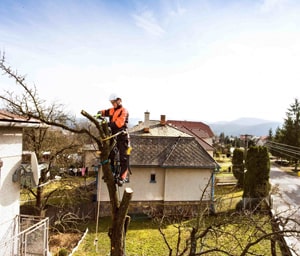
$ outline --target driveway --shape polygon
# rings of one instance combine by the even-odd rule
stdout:
[[[279,168],[272,165],[270,175],[270,181],[272,185],[273,189],[272,195],[273,207],[276,215],[285,217],[289,217],[295,219],[300,223],[300,213],[299,209],[300,203],[300,177],[289,174],[283,171]],[[293,255],[300,255],[300,236],[297,238],[286,238],[287,243],[289,247],[294,248],[295,252]],[[300,226],[295,224],[294,222],[288,222],[289,228],[296,229],[300,231]]]

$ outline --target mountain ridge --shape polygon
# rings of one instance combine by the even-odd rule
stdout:
[[[276,132],[277,128],[282,126],[281,122],[262,119],[257,118],[241,117],[243,118],[239,118],[232,121],[223,121],[207,123],[210,127],[216,136],[224,132],[225,136],[239,136],[243,134],[249,134],[255,136],[266,136],[269,134],[269,130],[272,129],[273,134]]]
[[[217,136],[223,133],[227,136],[239,136],[243,134],[249,134],[255,136],[266,136],[269,134],[269,130],[272,129],[273,134],[275,133],[277,128],[282,126],[281,122],[263,119],[257,118],[246,117],[242,117],[231,121],[222,121],[212,122],[198,121],[209,125],[214,134]],[[130,118],[129,123],[129,127],[136,125],[141,118]]]

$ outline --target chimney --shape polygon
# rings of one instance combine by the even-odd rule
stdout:
[[[166,116],[165,115],[161,115],[160,124],[161,126],[165,126],[166,124]]]
[[[146,111],[144,114],[144,131],[145,133],[149,133],[150,132],[149,127],[150,113],[151,112]]]

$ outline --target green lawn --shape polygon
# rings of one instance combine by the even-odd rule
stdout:
[[[232,160],[231,158],[221,157],[217,158],[215,158],[215,159],[220,166],[220,170],[218,171],[223,172],[228,172],[228,170],[231,170],[232,172],[232,164],[231,160]]]
[[[227,225],[223,225],[205,237],[204,242],[209,246],[221,249],[225,251],[230,251],[231,255],[240,255],[241,249],[251,240],[250,237],[259,236],[262,231],[258,229],[256,225],[263,226],[263,230],[270,230],[271,226],[268,220],[268,216],[258,215],[254,215],[250,218],[246,218],[242,215],[236,214],[234,210],[237,203],[241,199],[242,191],[232,186],[221,186],[215,188],[216,209],[218,213],[216,216],[207,216],[199,223],[200,227],[199,231],[203,231],[206,227],[211,226],[213,227],[227,220]],[[169,255],[169,250],[158,229],[158,224],[147,218],[137,218],[136,216],[132,218],[126,238],[126,256],[160,256]],[[110,255],[110,241],[107,233],[110,225],[110,217],[99,219],[99,225],[97,235],[96,232],[96,224],[93,220],[85,226],[82,230],[88,228],[87,234],[77,250],[73,255],[76,256]],[[176,225],[165,225],[163,231],[166,238],[173,250],[173,255],[176,255],[176,245],[178,241],[178,230]],[[191,227],[195,226],[193,219],[182,223],[180,249],[184,247],[186,238],[189,237]],[[271,255],[270,250],[270,241],[262,241],[253,247],[256,255]],[[58,182],[48,187],[49,190],[53,189],[60,184]],[[224,253],[211,253],[205,255],[224,255]],[[27,193],[26,198],[29,198]],[[208,248],[204,246],[203,249]]]
[[[152,221],[148,219],[132,219],[129,228],[126,239],[127,256],[132,255],[165,255],[167,248],[164,244],[161,236],[156,225]],[[101,218],[99,222],[99,230],[98,234],[95,234],[96,227],[94,222],[89,225],[89,231],[79,248],[73,255],[76,256],[83,256],[81,255],[90,256],[109,255],[110,249],[110,243],[109,238],[107,234],[110,222],[110,218]],[[98,242],[95,242],[96,238],[98,238]]]
[[[242,214],[235,213],[234,208],[241,198],[243,190],[237,189],[233,186],[220,186],[215,189],[216,203],[216,209],[219,213],[215,216],[207,216],[200,222],[202,231],[208,226],[221,224],[225,219],[228,224],[223,226],[217,231],[213,232],[205,238],[204,242],[214,247],[219,247],[227,251],[230,251],[231,255],[240,255],[241,251],[239,244],[243,246],[251,240],[250,237],[260,236],[261,234],[256,225],[259,225],[264,231],[271,231],[271,227],[269,221],[269,217],[262,215],[254,215],[246,217]],[[147,218],[139,218],[133,217],[130,224],[126,239],[126,256],[140,256],[144,255],[149,256],[160,256],[169,255],[169,251],[158,229],[158,224]],[[110,242],[107,233],[110,223],[110,218],[101,218],[99,222],[99,229],[98,234],[95,234],[95,223],[91,223],[88,227],[89,231],[77,251],[72,255],[77,256],[86,255],[84,256],[109,255],[110,249]],[[176,255],[175,252],[178,235],[178,229],[173,225],[166,225],[163,230],[173,250],[173,255]],[[252,252],[255,251],[257,255],[271,255],[270,248],[270,241],[266,240],[255,245]],[[182,231],[181,249],[185,244],[185,239],[189,234],[190,227],[194,225],[194,220],[189,220],[184,223]],[[225,253],[211,253],[205,255],[220,256]],[[98,242],[94,243],[96,238],[98,238]],[[238,237],[238,241],[234,240]],[[276,249],[279,253],[279,248]]]
[[[236,217],[237,221],[232,222],[216,232],[212,232],[211,235],[206,236],[204,242],[210,245],[214,248],[218,247],[231,253],[231,255],[240,255],[241,251],[239,244],[244,245],[251,240],[251,236],[255,237],[261,235],[261,231],[258,231],[255,226],[260,223],[264,230],[271,230],[266,216],[258,215],[253,216],[249,219],[241,216]],[[158,225],[149,219],[132,219],[126,239],[126,256],[138,256],[142,255],[151,256],[160,256],[169,255],[168,249],[161,235],[158,230]],[[109,255],[110,249],[110,242],[107,234],[110,218],[102,218],[99,223],[100,227],[97,236],[95,233],[95,223],[89,224],[89,231],[77,251],[72,255],[77,256],[90,256]],[[172,255],[176,255],[175,252],[178,232],[174,225],[168,225],[164,228],[164,232],[171,246],[174,250]],[[270,250],[270,241],[262,241],[254,246],[252,250],[257,255],[271,255]],[[202,229],[207,225],[219,223],[223,221],[224,215],[217,217],[206,217]],[[183,239],[188,236],[187,228],[192,224],[190,220],[183,224],[186,229],[182,231]],[[223,253],[211,252],[205,255],[226,255]],[[185,243],[185,238],[181,242],[181,249]],[[96,238],[98,238],[98,242],[94,243]],[[241,220],[243,220],[243,224],[240,226]],[[234,241],[237,237],[240,241]]]

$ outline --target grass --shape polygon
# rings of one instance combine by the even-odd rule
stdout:
[[[222,173],[223,172],[228,172],[228,170],[231,170],[232,172],[232,163],[230,158],[224,158],[220,159],[219,158],[215,159],[218,163],[220,166],[220,170],[218,170]]]
[[[236,187],[232,185],[227,185],[229,186],[217,186],[215,189],[215,199],[216,203],[215,205],[215,209],[218,213],[223,212],[230,211],[234,211],[238,202],[242,199],[243,190]]]
[[[241,243],[244,247],[250,240],[254,241],[254,237],[260,233],[255,226],[260,222],[264,230],[271,230],[267,216],[259,215],[253,216],[249,219],[242,216],[236,215],[236,221],[232,221],[217,232],[212,233],[206,237],[205,243],[209,244],[214,247],[218,246],[223,249],[229,251],[233,255],[240,255],[241,251],[237,243]],[[158,225],[149,219],[132,219],[129,228],[126,239],[126,255],[129,256],[160,256],[169,255],[168,249],[161,235],[158,230]],[[110,249],[110,242],[107,233],[110,222],[110,218],[101,218],[99,223],[100,225],[98,234],[95,234],[95,223],[90,223],[89,227],[89,231],[85,238],[73,256],[99,256],[109,255]],[[175,253],[178,231],[174,225],[170,224],[165,226],[163,230]],[[270,241],[265,240],[255,245],[252,249],[259,255],[271,255],[270,248]],[[224,216],[221,215],[217,217],[207,216],[202,224],[202,229],[209,225],[224,221]],[[193,226],[193,221],[186,221],[184,224],[185,230],[183,230],[183,238],[186,238],[188,235],[187,227]],[[223,255],[225,254],[216,252],[205,255]],[[185,239],[181,240],[181,249],[185,243]],[[94,243],[97,236],[98,242]],[[240,241],[234,241],[236,237]],[[242,220],[242,225],[240,224]]]
[[[85,179],[81,177],[77,177],[72,176],[59,180],[55,180],[44,186],[43,194],[46,195],[56,189],[59,189],[60,191],[53,194],[48,202],[50,204],[61,204],[63,200],[70,201],[70,196],[68,196],[68,194],[72,194],[75,188],[81,186],[83,186],[95,180],[95,177],[89,177]],[[21,205],[30,202],[34,203],[36,199],[33,194],[28,191],[30,190],[24,189],[21,190],[20,199]],[[32,188],[33,192],[36,193],[36,188]],[[76,197],[74,197],[74,201],[78,201]],[[62,194],[61,190],[62,191],[63,189],[64,193]]]
[[[261,231],[256,227],[259,226],[265,231],[271,232],[271,226],[269,220],[269,216],[263,215],[254,215],[246,217],[242,214],[235,213],[235,207],[237,202],[241,199],[243,191],[232,186],[221,186],[215,188],[215,193],[217,200],[217,209],[219,213],[217,216],[205,216],[201,223],[201,231],[207,227],[216,225],[224,221],[228,223],[206,237],[204,242],[214,247],[217,246],[231,253],[231,255],[240,255],[241,249],[238,244],[245,246],[248,242],[253,241],[255,237],[261,235]],[[126,238],[126,255],[129,256],[160,256],[169,255],[169,251],[158,229],[158,224],[148,218],[138,218],[132,217],[132,218]],[[100,218],[98,234],[95,233],[96,228],[94,222],[90,223],[88,227],[89,231],[77,251],[72,255],[77,256],[96,256],[109,255],[110,249],[110,241],[107,233],[110,225],[110,218]],[[173,255],[175,255],[175,251],[178,235],[178,230],[174,224],[165,225],[163,231],[173,250]],[[257,244],[252,248],[252,252],[256,252],[256,255],[271,255],[270,248],[270,241],[266,240]],[[185,244],[185,240],[189,235],[190,228],[195,225],[195,220],[188,220],[183,223],[181,250]],[[222,253],[212,252],[206,255],[218,256],[225,255]],[[98,238],[98,242],[94,243],[96,238]],[[239,241],[234,241],[236,237]],[[278,253],[280,248],[277,248]]]
[[[147,219],[135,219],[133,218],[130,224],[126,239],[126,247],[131,254],[126,254],[127,256],[132,255],[164,255],[167,248],[162,242],[162,238],[158,230],[157,226],[151,220]],[[82,243],[80,245],[78,249],[73,255],[76,256],[83,256],[81,255],[90,256],[109,255],[110,249],[110,241],[107,233],[109,228],[110,222],[110,217],[101,218],[99,222],[99,227],[98,234],[95,233],[96,228],[96,224],[94,222],[89,224],[89,231]],[[96,238],[98,239],[98,242],[95,242]]]
[[[297,166],[297,170],[299,171],[295,172],[295,168],[294,164],[293,166],[282,166],[275,163],[272,163],[282,170],[288,174],[292,176],[300,176],[300,166]]]
[[[252,237],[259,232],[255,225],[260,222],[265,223],[264,231],[272,229],[268,220],[268,216],[252,216],[255,220],[247,218],[243,218],[243,216],[235,216],[229,214],[234,214],[234,210],[236,205],[240,200],[242,196],[242,191],[233,186],[221,186],[215,188],[216,210],[220,213],[216,216],[205,216],[201,223],[201,230],[203,230],[208,226],[217,224],[227,218],[231,221],[210,236],[206,236],[205,243],[214,247],[217,246],[227,251],[231,251],[231,255],[240,255],[240,250],[234,241],[233,237],[239,238],[237,242],[244,245],[250,241]],[[141,256],[145,255],[150,256],[160,256],[169,255],[169,250],[158,229],[158,224],[147,218],[139,218],[133,217],[129,226],[126,238],[126,256]],[[99,219],[98,231],[96,234],[96,223],[93,221],[87,224],[88,232],[77,250],[73,255],[78,256],[110,255],[110,241],[108,236],[108,232],[111,221],[110,217]],[[178,230],[174,224],[165,225],[163,230],[170,245],[175,250],[178,237]],[[256,251],[256,255],[271,255],[270,250],[270,241],[262,241],[254,246],[254,251]],[[187,220],[182,227],[182,239],[180,243],[181,250],[185,244],[185,240],[189,235],[190,228],[194,225],[193,220]],[[47,189],[48,192],[56,188],[61,182],[51,184]],[[217,253],[210,253],[205,255],[219,256],[225,254]],[[230,173],[221,171],[220,175],[233,175]],[[28,194],[23,194],[22,197],[28,200]],[[217,233],[219,236],[217,241],[216,239]],[[82,178],[78,181],[84,182]]]

